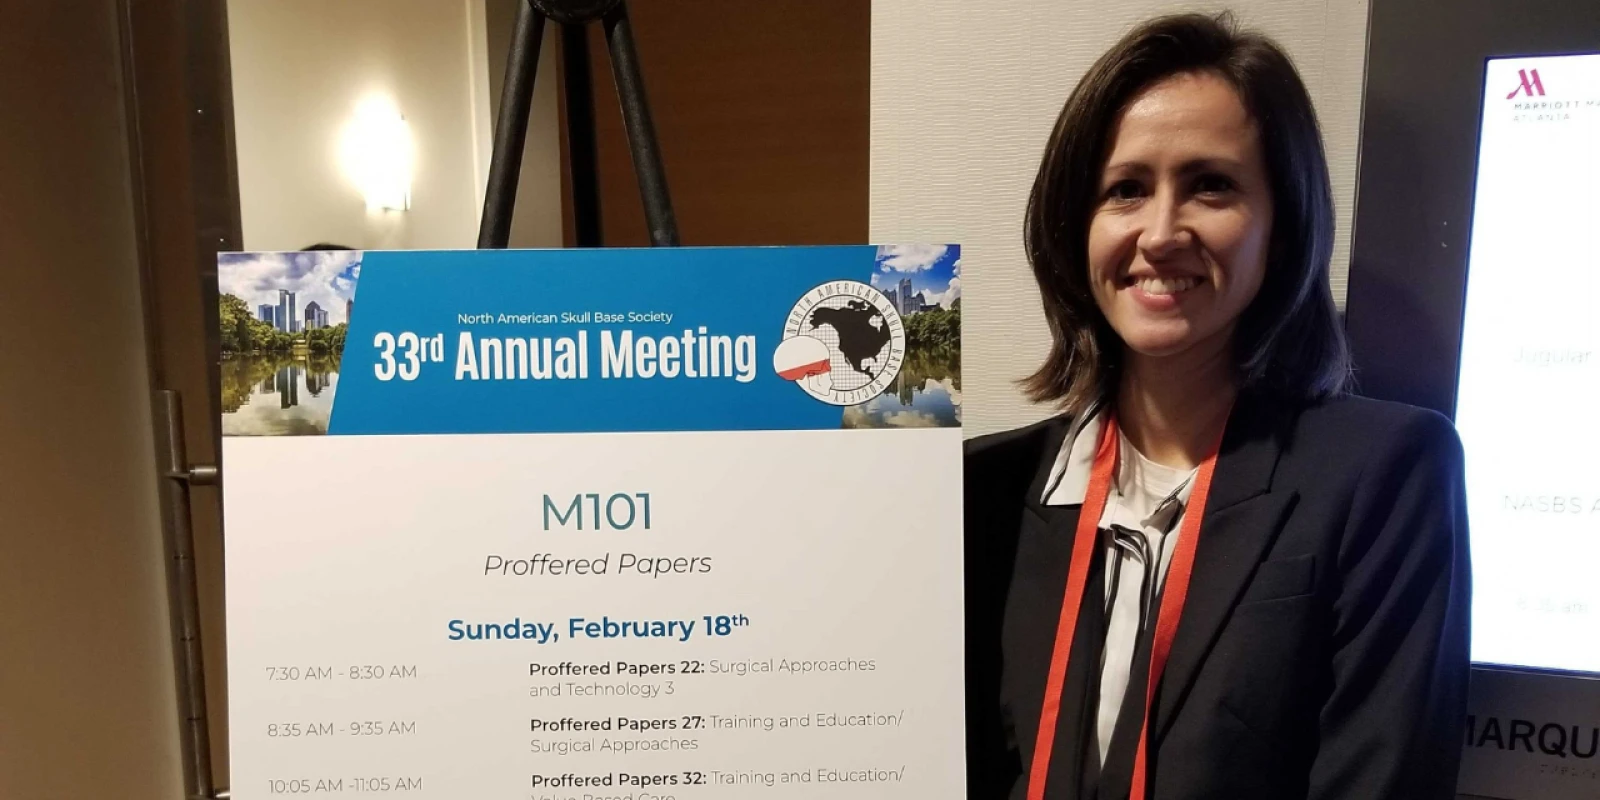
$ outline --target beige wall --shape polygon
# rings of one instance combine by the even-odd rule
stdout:
[[[0,188],[0,492],[0,798],[19,800],[171,800],[182,796],[171,644],[165,604],[165,563],[157,508],[147,368],[117,34],[116,4],[110,0],[56,0],[11,5],[0,35]]]
[[[964,340],[964,422],[970,435],[990,432],[1042,418],[1049,410],[1030,406],[1015,389],[1015,380],[1029,373],[1046,351],[1048,337],[1021,245],[1021,215],[1043,145],[1065,97],[1092,61],[1138,20],[1162,11],[1205,9],[1205,4],[1141,1],[1111,3],[1098,0],[1014,0],[1004,3],[973,3],[966,0],[877,0],[873,1],[871,235],[872,242],[951,241],[963,244]],[[1333,281],[1336,298],[1343,301],[1354,185],[1368,0],[1237,0],[1231,4],[1243,22],[1277,36],[1298,63],[1319,110],[1331,163],[1339,222]]]
[[[489,61],[488,43],[494,18],[478,0],[228,0],[241,211],[246,249],[297,249],[323,240],[363,249],[441,249],[474,247],[488,165],[491,121],[489,73],[504,67]],[[392,97],[410,125],[416,148],[411,211],[368,211],[358,190],[348,182],[339,160],[339,139],[359,100],[373,92]],[[559,246],[559,181],[553,156],[530,167],[548,176],[546,208],[535,208],[524,198],[528,216],[556,214],[549,240],[524,239],[522,246]],[[545,93],[547,108],[535,112],[554,131],[554,94]]]

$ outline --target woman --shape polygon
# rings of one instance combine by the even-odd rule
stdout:
[[[1059,404],[1065,413],[1040,425],[976,440],[967,454],[969,796],[980,798],[1447,799],[1453,795],[1468,674],[1469,571],[1461,448],[1449,422],[1435,413],[1345,396],[1350,364],[1327,280],[1334,226],[1327,167],[1310,98],[1287,56],[1267,38],[1234,30],[1228,19],[1188,15],[1158,19],[1134,31],[1099,60],[1067,100],[1037,175],[1025,222],[1028,250],[1055,342],[1048,359],[1027,384],[1036,400]]]

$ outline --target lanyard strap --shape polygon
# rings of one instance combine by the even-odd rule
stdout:
[[[1118,429],[1114,414],[1106,413],[1075,535],[1069,571],[1048,675],[1028,783],[1027,800],[1044,800],[1044,793],[1058,722],[1062,693],[1077,622],[1086,587],[1089,563],[1098,540],[1098,526],[1108,499],[1118,457]],[[1147,752],[1150,706],[1175,636],[1188,591],[1203,516],[1219,447],[1214,449],[1200,464],[1180,530],[1180,535],[1168,569],[1154,631],[1144,707],[1132,782],[1131,800],[1144,800],[1146,793]],[[1159,563],[1147,567],[1159,571]]]

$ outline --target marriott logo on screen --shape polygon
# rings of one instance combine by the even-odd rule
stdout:
[[[1511,103],[1512,121],[1520,123],[1567,122],[1573,120],[1573,113],[1588,114],[1600,113],[1600,96],[1585,98],[1573,98],[1560,82],[1561,75],[1556,76],[1557,84],[1550,87],[1554,94],[1553,99],[1547,99],[1547,90],[1539,68],[1523,68],[1517,70],[1517,83],[1505,97],[1506,101]]]
[[[1543,723],[1520,719],[1503,720],[1497,717],[1487,717],[1480,720],[1475,714],[1467,717],[1466,746],[1472,748],[1489,748],[1505,751],[1522,751],[1565,759],[1594,759],[1600,748],[1600,726],[1571,725],[1551,722]]]
[[[1519,70],[1520,84],[1506,96],[1507,101],[1513,99],[1520,93],[1526,93],[1527,96],[1532,97],[1536,95],[1542,97],[1546,95],[1537,67],[1531,70],[1527,69]]]

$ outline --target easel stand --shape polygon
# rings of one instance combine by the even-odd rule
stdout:
[[[649,109],[625,0],[523,0],[519,3],[495,130],[491,164],[478,242],[478,249],[506,249],[529,121],[540,47],[547,18],[562,25],[562,45],[568,145],[576,242],[581,248],[601,245],[600,204],[586,25],[597,20],[602,22],[652,245],[676,246],[680,241]]]

